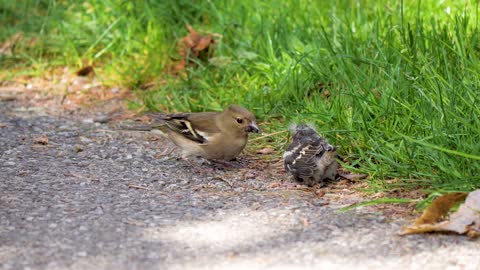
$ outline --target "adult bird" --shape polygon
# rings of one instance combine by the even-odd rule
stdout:
[[[233,160],[238,156],[247,144],[249,133],[253,132],[258,133],[261,131],[257,125],[255,115],[243,107],[238,105],[231,105],[220,112],[200,112],[168,114],[158,114],[152,113],[148,114],[153,120],[144,130],[160,130],[162,134],[168,138],[182,150],[182,157],[201,157],[208,160]]]

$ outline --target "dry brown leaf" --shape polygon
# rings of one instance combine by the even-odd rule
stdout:
[[[8,125],[4,123],[0,123],[0,128],[3,128],[7,126]]]
[[[173,71],[176,73],[183,71],[186,67],[187,63],[184,59],[182,59],[173,67]]]
[[[460,192],[451,193],[438,197],[432,201],[431,205],[426,209],[420,217],[416,219],[414,225],[430,224],[441,221],[449,212],[451,208],[466,198],[467,194]]]
[[[371,90],[374,95],[378,98],[381,98],[382,94],[380,91],[375,88],[374,88]]]
[[[190,34],[182,39],[183,44],[188,48],[192,49],[193,52],[195,52],[194,56],[198,56],[198,52],[208,49],[210,45],[215,43],[215,41],[212,34],[206,35],[202,35],[197,32],[189,25],[187,25],[187,29],[189,30]]]
[[[331,94],[330,94],[329,90],[324,90],[324,92],[322,94],[327,98],[329,98]]]
[[[79,70],[74,73],[78,76],[87,76],[94,73],[94,69],[93,66],[89,65],[84,67],[83,67]]]
[[[424,215],[411,226],[405,228],[401,235],[430,232],[452,232],[460,234],[465,234],[470,237],[476,237],[480,236],[480,189],[478,189],[468,194],[468,195],[464,203],[460,206],[458,210],[450,216],[449,220],[436,223],[421,223],[430,220],[435,220],[445,215],[445,211],[449,211],[448,205],[452,206],[461,201],[463,196],[459,193],[447,194],[450,199],[442,199],[438,204],[441,204],[441,209],[435,210],[425,218]],[[432,211],[428,209],[433,206],[431,206],[424,211]],[[438,205],[432,207],[439,207]]]
[[[23,39],[23,33],[20,32],[13,35],[3,43],[0,47],[0,55],[10,55],[13,53],[13,49],[18,42]]]
[[[149,114],[145,114],[134,118],[135,122],[146,123],[152,122],[152,116],[147,115]]]
[[[33,139],[34,144],[47,145],[49,142],[48,137],[46,135],[42,135],[34,138]]]
[[[349,173],[345,174],[339,174],[340,176],[341,177],[351,181],[354,181],[366,178],[369,175],[365,174],[358,174]]]
[[[301,219],[303,224],[303,225],[305,228],[310,226],[310,224],[307,218],[303,218]]]
[[[194,63],[190,59],[199,59],[203,61],[206,61],[213,56],[215,45],[219,41],[213,37],[222,37],[218,34],[211,34],[203,35],[199,33],[191,26],[187,24],[186,28],[187,27],[189,34],[181,39],[178,44],[178,51],[181,57],[178,63],[173,67],[173,71],[180,72],[188,66]]]
[[[182,38],[183,43],[189,48],[192,48],[196,46],[199,42],[202,37],[199,33],[194,30],[192,26],[188,25],[186,25],[187,28],[190,33],[190,34]]]
[[[194,47],[192,47],[193,50],[197,52],[207,49],[210,44],[215,42],[210,34],[209,36],[202,37]]]
[[[151,89],[157,86],[158,85],[154,82],[149,82],[145,83],[141,85],[140,84],[140,89],[145,90]]]
[[[265,148],[257,150],[256,153],[258,154],[262,154],[264,155],[273,153],[276,151],[271,147],[265,147]]]
[[[315,192],[315,194],[319,197],[323,197],[326,193],[324,190],[320,189],[316,189]]]
[[[0,94],[0,101],[7,101],[5,102],[13,101],[17,99],[17,96],[13,94],[8,94],[9,93],[5,94]]]

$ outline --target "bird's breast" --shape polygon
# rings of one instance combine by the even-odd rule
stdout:
[[[227,136],[219,136],[217,137],[212,137],[210,141],[202,145],[204,149],[205,157],[208,159],[212,159],[231,160],[237,157],[244,148],[247,142],[247,138],[242,138]]]

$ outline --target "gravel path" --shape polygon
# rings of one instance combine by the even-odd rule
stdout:
[[[426,234],[403,237],[397,235],[405,221],[389,218],[371,208],[361,208],[345,213],[335,211],[347,202],[329,200],[330,193],[320,198],[310,191],[289,188],[283,181],[286,176],[275,169],[276,164],[263,163],[250,156],[243,156],[239,161],[245,168],[217,168],[212,166],[202,169],[175,158],[175,152],[166,155],[167,142],[143,134],[112,131],[108,125],[45,115],[38,111],[23,110],[8,103],[0,103],[0,269],[334,269],[480,269],[480,240],[470,241],[463,236]]]

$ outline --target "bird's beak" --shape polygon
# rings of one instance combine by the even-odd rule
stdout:
[[[255,121],[252,121],[250,125],[246,127],[246,132],[262,133],[261,132],[261,131],[259,127],[257,125]]]

